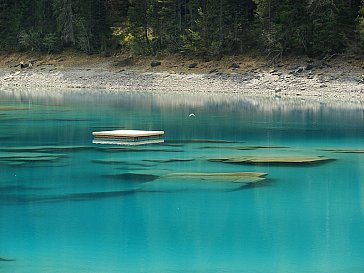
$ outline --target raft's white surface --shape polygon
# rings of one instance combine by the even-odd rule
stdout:
[[[94,132],[92,133],[94,137],[101,138],[126,138],[135,139],[140,138],[159,137],[163,135],[164,135],[164,131],[154,131],[134,130],[115,130],[111,131],[104,131]]]

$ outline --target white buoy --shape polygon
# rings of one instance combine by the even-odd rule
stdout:
[[[196,114],[193,113],[189,114],[189,117],[195,117],[195,115]]]

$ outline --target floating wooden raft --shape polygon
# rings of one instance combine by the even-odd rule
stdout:
[[[164,143],[164,140],[162,139],[150,139],[138,141],[121,141],[117,139],[96,139],[91,143],[96,144],[109,144],[114,145],[131,146],[135,146],[151,144],[155,144]]]
[[[99,139],[126,139],[135,140],[152,138],[156,138],[161,137],[164,135],[164,131],[154,131],[134,130],[115,130],[111,131],[107,131],[93,132],[93,136]]]

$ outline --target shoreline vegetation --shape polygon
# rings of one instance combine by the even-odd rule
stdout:
[[[102,91],[142,91],[160,93],[178,92],[184,94],[199,94],[208,93],[241,95],[248,97],[269,97],[279,99],[284,98],[304,100],[326,103],[330,102],[355,104],[364,105],[364,67],[363,58],[356,56],[334,55],[320,59],[311,59],[306,57],[296,58],[287,58],[273,64],[262,58],[243,56],[225,56],[221,58],[204,59],[183,57],[178,55],[170,55],[155,57],[133,57],[123,55],[110,57],[102,57],[98,55],[88,55],[73,51],[68,51],[61,54],[35,55],[14,53],[0,55],[0,90],[47,88],[69,89],[75,92],[84,92],[91,89]],[[31,63],[32,67],[20,68],[20,62]]]
[[[348,102],[361,105],[364,100],[364,0],[304,0],[300,1],[276,0],[166,0],[160,1],[132,0],[102,0],[80,1],[57,0],[15,1],[5,0],[0,3],[0,79],[0,88],[4,90],[14,89],[57,88],[91,93],[95,90],[114,91],[134,91],[194,93],[237,94],[254,97],[290,98],[320,102]]]

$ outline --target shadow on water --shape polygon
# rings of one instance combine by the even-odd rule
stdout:
[[[123,191],[96,192],[82,193],[74,193],[62,195],[55,195],[43,196],[39,195],[37,196],[33,195],[15,194],[5,194],[1,196],[2,203],[6,204],[14,204],[18,205],[18,204],[41,203],[54,203],[76,201],[88,201],[125,196],[127,195],[139,193],[139,191],[135,190],[125,190]]]
[[[130,182],[139,182],[137,183],[148,182],[153,181],[159,178],[159,176],[150,174],[146,174],[128,173],[123,173],[121,174],[116,174],[102,175],[103,178],[105,178],[117,180],[124,180]]]
[[[97,159],[96,160],[92,160],[92,162],[97,164],[112,165],[118,165],[129,166],[145,167],[147,168],[156,166],[156,164],[147,163],[137,162],[133,162],[117,159],[100,159],[102,160]]]
[[[83,119],[79,118],[81,119],[73,118],[58,118],[54,119],[49,120],[51,121],[67,122],[91,122],[95,120],[89,119]]]
[[[141,188],[136,188],[136,189],[117,191],[94,192],[80,193],[74,193],[62,195],[38,196],[31,195],[11,194],[3,194],[1,197],[2,203],[15,204],[43,203],[57,203],[77,201],[93,201],[110,198],[115,198],[127,196],[137,194],[146,194],[161,193],[170,194],[184,192],[207,192],[204,190],[187,190],[189,189],[181,190],[170,190],[156,189],[144,190]],[[270,178],[259,183],[247,183],[238,188],[232,189],[216,189],[212,192],[234,192],[258,188],[272,186],[272,181]]]
[[[18,192],[19,191],[42,191],[47,190],[50,188],[40,187],[30,187],[19,185],[6,185],[4,186],[0,186],[0,193]]]
[[[186,144],[197,143],[201,144],[206,143],[215,143],[220,144],[227,143],[225,144],[237,143],[233,141],[223,140],[205,139],[177,139],[175,140],[165,140],[165,144],[169,145],[174,144]],[[240,142],[243,143],[245,142]]]
[[[16,260],[14,259],[9,259],[0,257],[0,262],[11,262]]]
[[[27,146],[23,147],[14,147],[0,148],[0,151],[4,152],[13,153],[49,153],[68,152],[87,151],[91,151],[95,149],[93,146]]]
[[[37,202],[47,203],[58,202],[79,201],[87,201],[118,197],[139,193],[135,190],[126,190],[124,191],[118,191],[100,192],[78,193],[69,194],[67,195],[53,196],[37,198],[36,199],[30,201]]]
[[[179,153],[184,152],[184,150],[168,149],[161,149],[143,148],[134,148],[116,147],[111,147],[105,148],[107,147],[100,148],[102,147],[97,147],[96,150],[102,152],[110,153],[111,152],[119,153],[120,152],[158,152],[175,153]]]
[[[171,159],[147,159],[141,160],[146,162],[161,163],[168,163],[185,162],[190,162],[196,160],[192,158],[185,159],[173,158]]]

